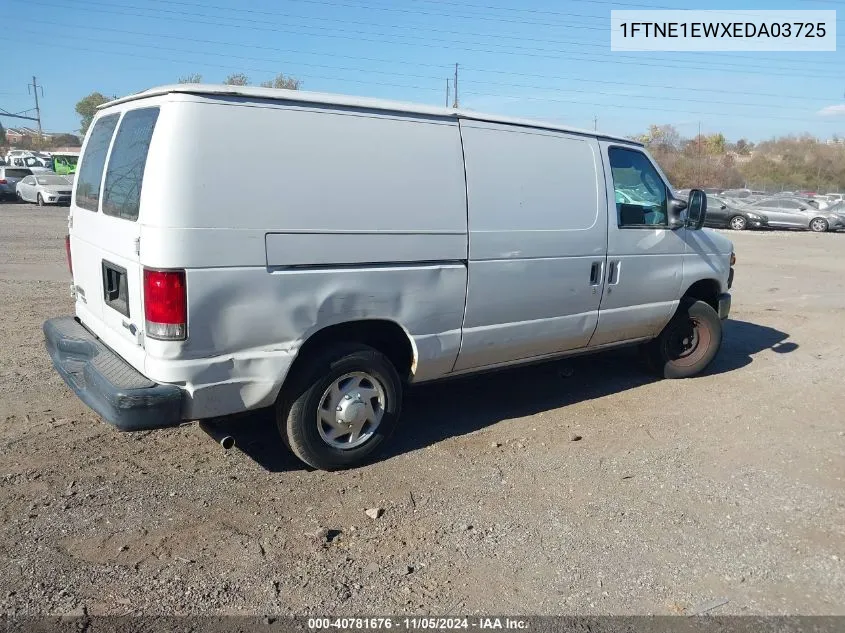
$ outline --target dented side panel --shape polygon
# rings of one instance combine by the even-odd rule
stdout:
[[[461,263],[339,269],[282,270],[270,271],[264,267],[188,270],[189,340],[178,344],[148,340],[145,373],[154,381],[183,383],[192,396],[187,418],[220,415],[272,404],[301,345],[316,332],[325,327],[354,320],[381,319],[397,322],[408,334],[416,353],[415,382],[440,377],[450,371],[459,351],[467,268]]]

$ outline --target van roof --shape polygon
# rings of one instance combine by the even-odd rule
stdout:
[[[464,110],[410,103],[326,93],[257,87],[208,84],[174,84],[156,87],[120,98],[101,105],[100,109],[131,101],[173,93],[232,96],[285,101],[293,101],[416,114],[432,116],[458,118],[562,131],[622,141],[637,145],[643,144],[621,136],[605,134],[595,131],[576,128],[547,121],[524,119]]]

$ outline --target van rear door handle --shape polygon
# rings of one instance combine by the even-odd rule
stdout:
[[[598,286],[601,284],[603,261],[599,261],[592,263],[590,275],[590,286]]]

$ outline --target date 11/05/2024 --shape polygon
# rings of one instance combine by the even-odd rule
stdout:
[[[486,630],[508,629],[513,630],[524,630],[529,628],[529,621],[516,618],[482,617],[472,618],[403,617],[399,618],[310,618],[307,623],[307,628],[312,631],[329,630],[358,630],[387,629],[410,630],[467,630],[471,629]]]

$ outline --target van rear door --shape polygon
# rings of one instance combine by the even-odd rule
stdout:
[[[148,153],[159,111],[158,107],[137,107],[121,113],[106,111],[96,120],[83,149],[71,210],[71,255],[77,303],[77,314],[86,326],[137,369],[143,369],[143,302],[142,295],[143,273],[140,263],[140,221],[141,192]]]

